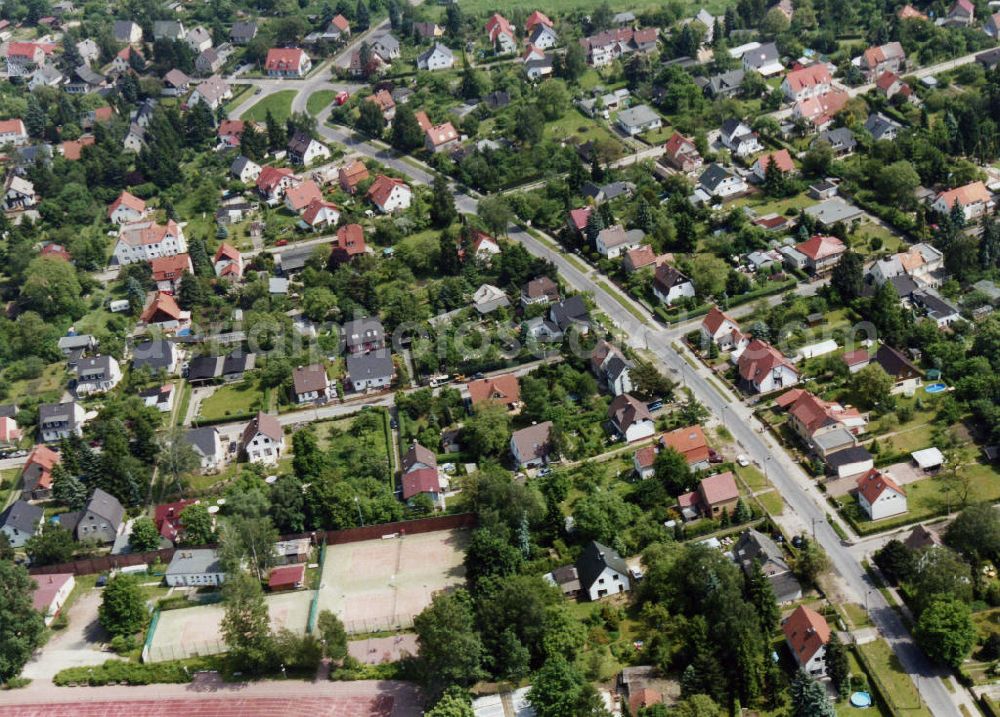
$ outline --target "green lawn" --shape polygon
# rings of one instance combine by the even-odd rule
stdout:
[[[269,110],[276,121],[283,124],[291,113],[291,104],[297,92],[296,90],[283,90],[263,98],[248,109],[243,115],[243,119],[247,119],[264,123]]]
[[[200,404],[198,416],[202,419],[212,421],[231,416],[245,415],[263,406],[264,394],[253,381],[246,381],[238,384],[226,385],[220,387],[207,399]]]
[[[559,140],[573,140],[581,144],[591,140],[609,140],[615,143],[619,148],[619,156],[625,153],[625,149],[619,139],[598,120],[589,118],[574,108],[567,111],[565,115],[558,120],[545,124],[545,138]]]
[[[911,678],[904,670],[886,642],[882,638],[860,646],[857,649],[864,655],[874,673],[871,679],[884,688],[880,690],[884,699],[889,700],[896,714],[905,714],[911,717],[930,717],[930,713],[922,701]]]
[[[735,470],[737,474],[751,490],[760,490],[767,486],[768,482],[762,472],[753,465],[749,465],[745,467],[741,466],[736,466]]]
[[[57,362],[47,366],[40,377],[36,379],[22,379],[11,383],[7,400],[14,403],[21,399],[30,397],[45,400],[58,400],[66,385],[66,374],[65,363]]]
[[[818,203],[803,192],[792,197],[781,199],[753,198],[741,202],[737,200],[734,204],[738,205],[743,204],[750,207],[760,216],[772,214],[784,215],[788,209],[800,210]]]
[[[770,492],[758,495],[756,498],[768,513],[773,516],[781,515],[783,512],[783,502],[780,493],[775,490]]]
[[[310,115],[316,116],[331,103],[337,94],[332,90],[320,90],[311,94],[307,100],[307,110]]]

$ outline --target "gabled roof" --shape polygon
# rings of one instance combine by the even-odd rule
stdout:
[[[549,453],[549,435],[554,423],[550,421],[544,421],[513,432],[511,438],[511,444],[517,447],[518,454],[523,461],[529,461],[534,459],[543,458]]]
[[[398,187],[410,192],[409,186],[401,179],[389,177],[385,175],[379,175],[369,189],[367,195],[378,207],[384,207],[394,190]]]
[[[132,210],[141,214],[145,213],[146,205],[144,201],[128,192],[123,190],[119,196],[108,206],[108,215],[110,218],[119,207],[123,207]]]
[[[756,383],[758,379],[765,376],[779,366],[784,366],[797,373],[792,363],[779,351],[769,344],[759,339],[754,338],[738,358],[738,368],[741,378],[749,382]]]
[[[577,209],[574,209],[569,211],[570,220],[576,230],[581,231],[585,229],[590,215],[594,207],[588,206]]]
[[[576,565],[581,584],[588,591],[607,567],[624,576],[628,576],[628,566],[616,550],[595,541],[591,541],[583,549]]]
[[[810,661],[822,647],[829,642],[831,635],[831,630],[825,619],[819,613],[801,604],[785,621],[782,626],[782,630],[789,645],[799,664],[804,665]]]
[[[86,506],[85,510],[98,516],[105,520],[115,528],[120,525],[125,512],[123,507],[117,498],[99,488],[95,488]]]
[[[653,419],[646,405],[629,394],[622,394],[615,397],[609,406],[607,413],[614,425],[623,433],[633,425],[647,421],[652,423]]]
[[[437,458],[435,453],[415,440],[401,459],[403,473],[409,473],[415,466],[420,465],[436,469],[437,465]]]
[[[417,495],[423,493],[441,493],[441,488],[440,481],[438,472],[436,468],[429,467],[427,468],[421,468],[405,473],[402,477],[402,496],[404,500],[408,500]]]
[[[485,401],[494,401],[508,406],[518,403],[520,399],[520,389],[518,377],[513,374],[503,374],[496,377],[480,379],[469,382],[468,387],[470,402],[474,406]]]
[[[703,320],[702,325],[710,335],[714,336],[718,331],[726,322],[738,328],[737,323],[717,307],[714,304]]]
[[[216,450],[221,444],[216,445],[219,437],[218,428],[207,426],[187,430],[184,435],[184,441],[189,444],[202,456],[208,458],[214,458]]]
[[[682,154],[693,154],[697,155],[697,151],[694,141],[679,132],[675,131],[664,145],[665,154],[670,157],[675,157]]]
[[[730,471],[706,477],[700,481],[698,491],[704,503],[709,506],[727,502],[738,499],[739,493],[734,474]]]
[[[33,534],[38,528],[43,516],[43,508],[19,499],[0,514],[0,526],[15,529],[22,533]]]
[[[897,377],[911,372],[920,376],[920,369],[901,353],[901,352],[887,344],[883,344],[879,348],[876,354],[876,361],[890,376]]]
[[[439,147],[459,139],[459,136],[451,122],[446,122],[442,124],[433,126],[426,130],[425,135],[433,147]]]
[[[157,318],[158,314],[164,314],[173,320],[178,320],[181,316],[181,310],[173,296],[169,294],[157,291],[149,305],[145,308],[140,317],[140,321],[148,323]]]
[[[282,168],[266,166],[262,168],[256,183],[257,188],[263,192],[269,193],[275,189],[281,182],[287,178],[296,178],[291,169],[287,168]]]
[[[956,188],[939,193],[935,201],[943,202],[945,206],[951,208],[956,202],[963,208],[969,205],[980,202],[984,203],[989,202],[993,197],[982,181],[976,181]]]
[[[805,256],[814,261],[818,261],[833,256],[838,255],[846,251],[846,247],[841,239],[833,236],[815,235],[809,239],[797,245],[796,249]]]
[[[286,203],[293,211],[300,212],[315,200],[323,201],[323,196],[322,192],[317,184],[311,180],[306,180],[296,186],[290,187],[286,190],[285,199]]]
[[[276,417],[259,411],[256,416],[250,420],[244,429],[243,434],[243,442],[245,446],[255,436],[259,433],[264,435],[276,442],[281,442],[283,439],[283,431],[281,425]]]
[[[792,71],[786,75],[785,80],[792,91],[797,93],[802,90],[824,84],[829,85],[832,80],[829,71],[824,63],[820,62],[815,64]]]
[[[293,372],[293,385],[295,394],[303,394],[311,392],[325,392],[329,385],[329,379],[324,365],[318,363],[305,366],[296,367]]]
[[[304,51],[299,48],[272,48],[268,50],[265,65],[265,69],[269,71],[298,71],[301,65],[305,55]]]
[[[791,156],[788,150],[784,148],[775,152],[762,155],[757,161],[760,165],[762,171],[766,172],[772,162],[779,169],[783,172],[788,173],[795,170],[795,166]]]
[[[905,496],[905,491],[893,480],[888,475],[881,472],[876,469],[872,469],[857,479],[857,487],[859,494],[863,496],[870,506],[873,504],[887,491],[893,491],[898,494]]]
[[[525,23],[525,31],[530,32],[533,27],[538,24],[542,24],[548,27],[552,27],[553,23],[545,14],[535,9],[528,17]]]
[[[186,272],[191,272],[193,267],[189,256],[186,252],[181,254],[170,255],[153,258],[149,262],[153,280],[157,282],[179,280],[182,275]]]
[[[164,82],[175,87],[181,87],[187,85],[191,82],[191,78],[179,69],[174,68],[166,73],[163,78]]]
[[[227,243],[223,242],[219,247],[214,255],[213,262],[216,263],[224,259],[227,259],[233,261],[238,261],[241,257],[240,252],[232,246]]]
[[[672,288],[691,282],[684,274],[674,267],[666,264],[662,264],[655,269],[653,286],[666,294]]]

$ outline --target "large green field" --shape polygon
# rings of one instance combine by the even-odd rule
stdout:
[[[316,116],[331,103],[337,94],[332,90],[320,90],[311,94],[307,100],[307,110],[310,115]]]
[[[269,110],[276,121],[283,124],[290,115],[292,102],[297,92],[296,90],[283,90],[263,98],[252,106],[244,114],[242,118],[260,122],[264,122]]]

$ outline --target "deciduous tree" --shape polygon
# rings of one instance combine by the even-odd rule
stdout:
[[[132,529],[129,538],[129,544],[133,551],[139,553],[156,550],[159,546],[160,542],[160,534],[152,520],[146,515],[135,520],[132,525]]]
[[[112,577],[102,592],[102,601],[99,607],[98,616],[101,626],[113,636],[131,636],[139,632],[144,626],[148,617],[143,591],[136,576],[123,573],[119,573]]]
[[[17,676],[40,644],[45,628],[42,616],[33,606],[34,582],[24,567],[7,560],[0,560],[0,585],[4,586],[0,594],[0,613],[5,617],[0,622],[0,682],[5,682]]]
[[[976,642],[976,630],[972,620],[970,607],[964,602],[953,597],[941,597],[936,599],[920,614],[914,634],[919,645],[932,659],[953,669],[958,669],[971,652]]]
[[[227,576],[223,585],[224,613],[221,623],[221,632],[235,666],[246,673],[257,674],[271,667],[274,653],[272,635],[270,631],[268,610],[259,580],[240,570]]]

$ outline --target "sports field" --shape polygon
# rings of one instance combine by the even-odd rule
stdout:
[[[226,651],[220,628],[224,612],[222,603],[162,611],[146,658],[151,662],[186,658],[184,657],[218,654]],[[310,603],[313,595],[312,590],[271,594],[266,597],[272,626],[275,630],[286,627],[298,633],[305,633]]]
[[[412,626],[413,618],[427,606],[436,592],[456,587],[464,581],[464,555],[469,533],[463,530],[450,530],[327,546],[318,605],[320,610],[330,610],[339,616],[350,634],[402,629]]]

